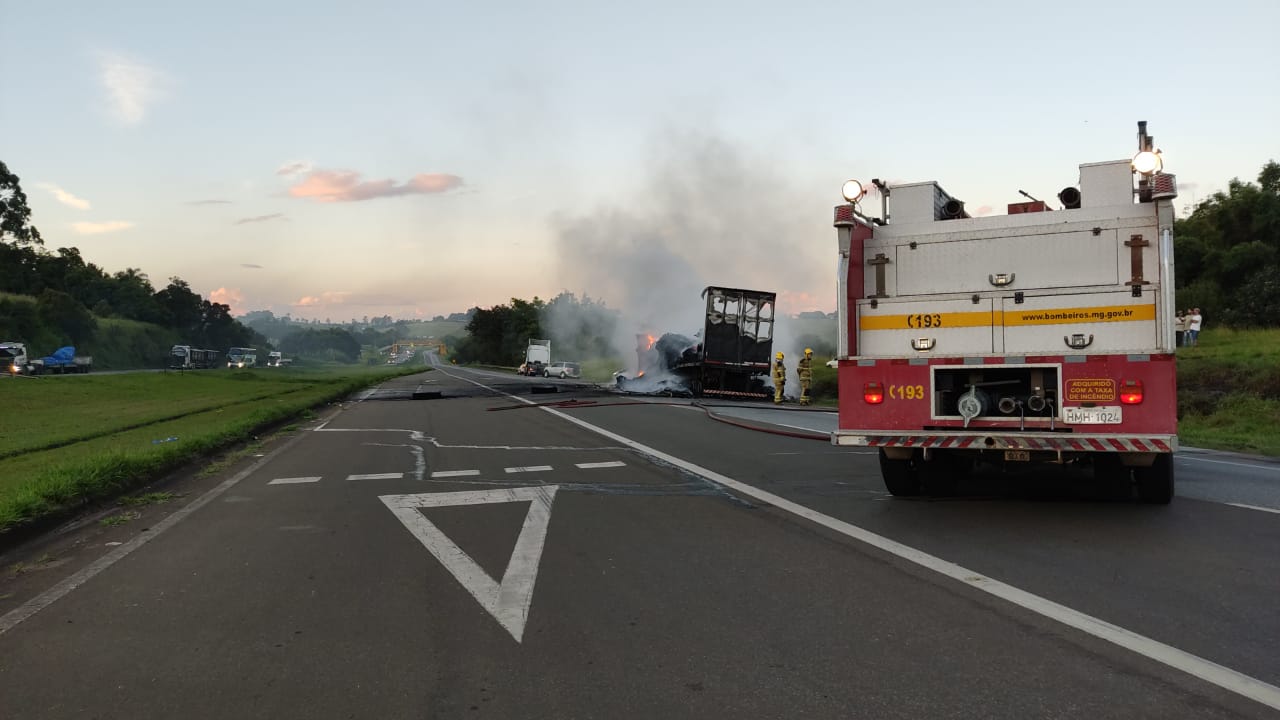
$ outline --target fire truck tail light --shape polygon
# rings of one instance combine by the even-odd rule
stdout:
[[[1140,380],[1122,380],[1119,396],[1121,403],[1125,405],[1134,405],[1142,403],[1144,398],[1144,391],[1143,386]]]
[[[884,399],[884,392],[883,385],[878,382],[868,382],[864,384],[864,400],[869,404],[881,404]]]

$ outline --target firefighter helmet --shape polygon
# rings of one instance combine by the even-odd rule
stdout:
[[[806,356],[810,356],[813,354],[813,350],[810,348],[805,348],[804,353]]]
[[[780,351],[778,353],[777,351],[775,358],[778,360],[783,360],[784,358],[784,353]]]

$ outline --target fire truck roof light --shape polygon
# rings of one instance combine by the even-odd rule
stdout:
[[[842,194],[845,200],[851,203],[857,203],[866,192],[861,182],[852,179],[845,182],[842,188]]]
[[[1162,169],[1162,159],[1159,150],[1154,152],[1150,151],[1141,151],[1134,156],[1131,163],[1133,171],[1142,175],[1148,177],[1158,172]]]

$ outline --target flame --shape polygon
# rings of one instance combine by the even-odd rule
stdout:
[[[642,377],[645,375],[644,371],[640,371],[637,376],[637,378]]]
[[[655,337],[651,335],[647,335],[648,344],[646,349],[652,349],[656,341]]]

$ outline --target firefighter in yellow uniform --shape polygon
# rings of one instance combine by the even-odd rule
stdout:
[[[801,388],[800,405],[809,405],[810,401],[809,392],[812,379],[812,349],[807,347],[804,351],[804,355],[798,362],[798,366],[797,371]]]
[[[783,401],[783,396],[786,378],[786,369],[784,363],[784,354],[777,351],[772,373],[772,378],[775,389],[774,404],[781,404]]]

